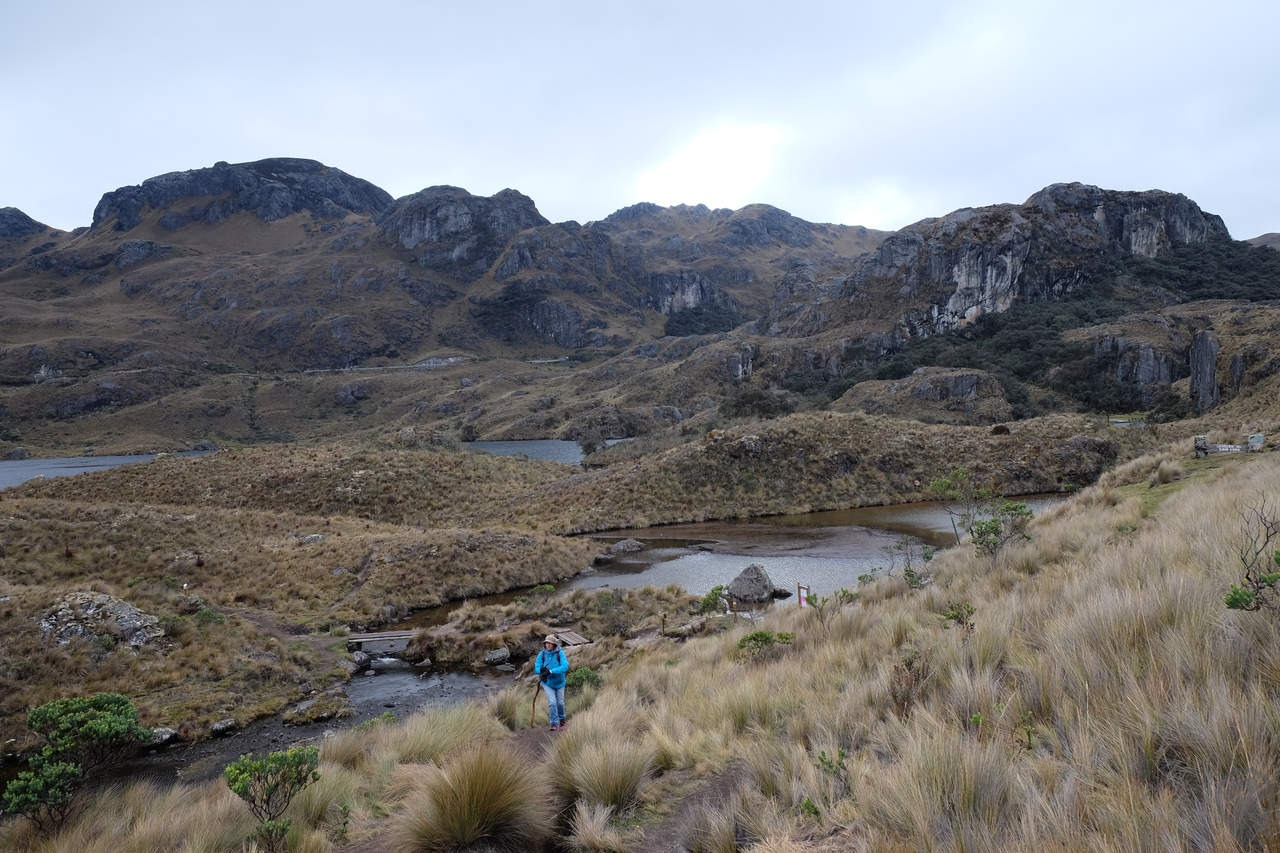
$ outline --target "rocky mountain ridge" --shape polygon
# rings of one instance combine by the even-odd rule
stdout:
[[[961,333],[1031,306],[1107,299],[1119,288],[1132,308],[1151,312],[1193,297],[1174,280],[1201,245],[1238,254],[1221,220],[1173,192],[1116,192],[1073,183],[1047,187],[1022,204],[962,210],[889,234],[853,227],[810,223],[765,204],[732,210],[636,204],[595,223],[551,223],[516,189],[481,198],[457,187],[435,186],[396,200],[370,183],[314,161],[281,158],[166,174],[104,195],[90,228],[68,233],[49,229],[10,207],[0,211],[0,290],[11,309],[0,325],[0,407],[24,430],[45,418],[59,425],[126,422],[118,431],[136,433],[143,406],[174,405],[186,413],[188,435],[249,441],[318,427],[260,402],[264,379],[303,371],[392,370],[447,363],[453,386],[422,387],[381,375],[375,382],[314,378],[315,389],[287,406],[313,412],[342,412],[363,423],[435,424],[467,434],[512,437],[643,432],[681,421],[756,388],[792,409],[817,388],[833,398],[859,379],[876,379],[886,362],[909,355],[914,341]],[[1166,389],[1196,373],[1221,379],[1197,383],[1197,408],[1214,404],[1213,386],[1240,389],[1258,370],[1194,367],[1188,354],[1202,327],[1155,342],[1112,314],[1109,330],[1091,335],[1094,358],[1119,384]],[[513,359],[566,365],[554,380],[504,379],[512,371],[473,367]],[[965,396],[996,381],[989,378],[965,391],[961,415],[989,420],[1006,409]],[[1134,258],[1152,262],[1140,276],[1127,266]],[[1050,382],[1046,373],[1015,377],[1019,382]],[[920,388],[903,398],[940,402]],[[993,375],[1011,392],[1009,375]]]

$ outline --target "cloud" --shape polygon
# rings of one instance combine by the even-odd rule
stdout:
[[[637,175],[634,182],[634,192],[638,199],[664,205],[685,203],[734,208],[759,200],[758,193],[774,172],[779,152],[789,135],[783,127],[765,123],[745,123],[725,122],[701,129],[658,163]]]

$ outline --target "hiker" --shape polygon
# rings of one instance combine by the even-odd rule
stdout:
[[[553,633],[544,638],[543,648],[539,653],[534,664],[534,672],[539,674],[542,687],[547,697],[550,729],[556,731],[566,726],[565,713],[565,694],[566,674],[569,668],[567,656],[560,646],[558,639]]]

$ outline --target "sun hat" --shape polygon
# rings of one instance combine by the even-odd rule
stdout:
[[[553,634],[548,634],[544,640],[544,644],[548,644],[559,645],[558,638]]]

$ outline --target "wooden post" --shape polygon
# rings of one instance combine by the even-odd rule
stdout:
[[[810,590],[809,586],[797,583],[797,599],[799,607],[803,608],[808,606],[808,601]]]

